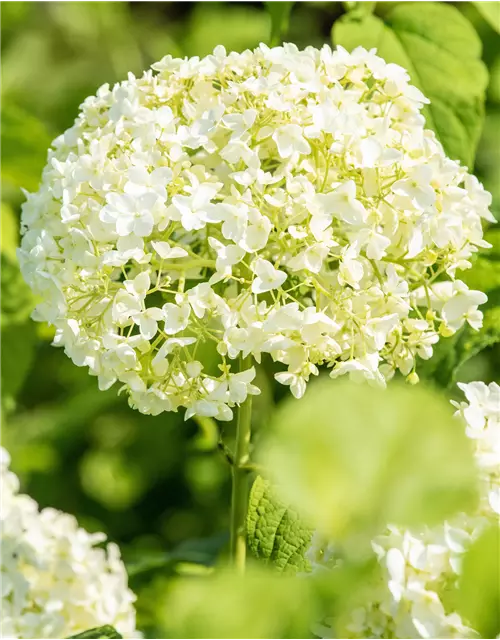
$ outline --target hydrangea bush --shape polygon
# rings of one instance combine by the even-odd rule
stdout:
[[[6,450],[0,447],[0,485],[1,509],[0,518],[2,609],[0,625],[0,638],[65,638],[93,627],[112,624],[126,638],[142,637],[135,630],[134,594],[128,589],[126,572],[117,545],[111,543],[103,547],[106,536],[101,533],[89,533],[79,526],[74,517],[51,508],[39,509],[37,503],[27,495],[19,493],[19,479],[9,468],[10,458]]]
[[[133,76],[112,88],[106,85],[84,102],[74,126],[54,141],[38,192],[28,195],[22,214],[24,235],[19,256],[24,277],[40,298],[35,318],[56,325],[55,344],[63,347],[76,365],[88,367],[103,390],[118,382],[126,389],[132,406],[149,415],[186,407],[186,418],[196,414],[230,421],[233,407],[259,391],[252,383],[256,372],[251,363],[266,353],[284,366],[275,378],[301,398],[309,378],[325,364],[333,377],[347,373],[382,386],[398,369],[414,383],[417,357],[429,358],[440,336],[451,336],[466,322],[479,329],[486,295],[469,289],[455,274],[469,267],[472,254],[484,246],[481,219],[491,220],[489,195],[467,169],[446,156],[434,133],[426,128],[421,109],[429,100],[409,82],[408,72],[364,49],[298,48],[289,45],[228,54],[221,46],[205,58],[177,59],[167,55],[140,78]],[[218,370],[208,368],[202,354],[205,342],[218,356]]]
[[[459,384],[468,402],[454,403],[466,433],[472,444],[481,484],[481,499],[477,512],[473,514],[462,514],[438,527],[408,530],[389,525],[387,531],[373,540],[372,546],[382,569],[380,582],[372,587],[373,601],[354,611],[343,623],[343,628],[334,627],[338,621],[327,622],[316,626],[315,631],[320,637],[379,638],[464,638],[479,637],[478,633],[469,627],[453,609],[449,592],[456,586],[464,553],[491,521],[500,523],[500,386],[494,383],[473,382],[469,384]],[[317,533],[313,539],[308,555],[314,572],[330,569],[334,571],[341,561],[338,548],[333,544],[326,544]]]

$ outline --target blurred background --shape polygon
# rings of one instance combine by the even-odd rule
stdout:
[[[239,51],[270,40],[271,21],[264,3],[172,2],[14,2],[1,4],[2,104],[2,246],[2,442],[13,456],[13,470],[21,476],[23,489],[44,507],[49,505],[75,514],[83,527],[103,531],[120,545],[130,569],[131,587],[140,593],[138,626],[156,638],[155,600],[169,574],[187,571],[190,562],[212,564],[226,543],[229,495],[229,468],[217,446],[217,435],[210,424],[183,423],[183,415],[169,414],[153,418],[131,411],[116,389],[98,393],[96,380],[70,362],[61,351],[51,347],[52,330],[29,320],[34,300],[20,277],[15,254],[23,189],[36,190],[50,141],[72,124],[82,100],[102,84],[123,80],[130,71],[137,74],[168,53],[177,56],[206,55],[218,44]],[[494,196],[494,213],[500,220],[500,53],[497,36],[470,2],[456,4],[474,23],[485,45],[483,56],[491,74],[485,127],[476,162],[475,172]],[[334,19],[343,13],[342,2],[299,2],[293,6],[287,39],[302,47],[331,41],[330,30]],[[500,354],[497,346],[472,359],[460,372],[463,379],[499,380]],[[264,368],[259,374],[263,394],[257,401],[257,428],[264,423],[280,397],[271,382],[273,374]]]

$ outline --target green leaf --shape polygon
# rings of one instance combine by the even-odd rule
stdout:
[[[33,322],[29,321],[22,324],[11,324],[2,328],[1,335],[2,348],[1,353],[1,392],[3,405],[8,410],[14,407],[16,398],[21,389],[30,370],[34,359],[37,340],[35,327]]]
[[[266,8],[271,18],[271,26],[270,45],[275,46],[280,45],[288,30],[290,15],[294,2],[281,2],[271,1],[265,3]]]
[[[158,603],[165,637],[176,638],[306,638],[310,636],[310,626],[319,614],[313,595],[312,580],[298,580],[292,576],[283,576],[262,568],[252,567],[242,576],[223,569],[208,577],[197,579],[179,579],[172,584],[165,601]]]
[[[372,15],[349,13],[333,24],[333,42],[351,50],[357,46],[377,48],[378,54],[388,62],[396,63],[407,69],[413,82],[432,101],[424,110],[427,126],[435,131],[448,156],[472,167],[484,119],[484,98],[488,80],[486,67],[481,60],[481,40],[469,22],[452,4],[429,2],[396,3],[384,15],[383,19]]]
[[[477,503],[476,471],[469,442],[463,430],[453,417],[453,411],[442,395],[421,385],[412,388],[394,380],[385,391],[364,385],[354,385],[345,380],[332,381],[325,377],[312,384],[302,400],[287,399],[276,412],[270,432],[261,450],[260,458],[282,499],[294,505],[301,514],[324,535],[347,538],[354,533],[369,535],[390,523],[406,526],[438,523],[458,511],[472,509]]]
[[[11,324],[15,324],[24,323],[29,317],[35,305],[34,297],[30,289],[23,279],[16,261],[11,260],[6,254],[1,253],[1,266],[2,277],[1,286],[1,323],[2,329]]]
[[[12,261],[17,262],[16,249],[18,245],[19,237],[19,223],[11,206],[4,202],[1,202],[1,234],[0,238],[1,248],[1,253],[7,256]]]
[[[110,625],[105,625],[105,626],[93,628],[79,634],[69,637],[75,639],[118,639],[124,637]]]
[[[355,1],[347,1],[342,3],[345,10],[351,14],[356,14],[357,16],[361,16],[364,14],[370,14],[374,12],[377,3],[373,1],[361,1],[363,2]]]
[[[23,187],[29,190],[35,190],[38,186],[47,155],[47,150],[51,143],[51,139],[44,125],[36,118],[17,106],[4,101],[2,107],[1,126],[2,166],[1,170],[2,178],[17,187]]]
[[[186,34],[182,43],[183,55],[205,55],[211,53],[216,45],[222,45],[229,51],[242,51],[248,48],[255,48],[260,42],[264,42],[268,39],[269,29],[269,16],[257,7],[247,3],[202,3],[194,3],[188,22],[185,28]]]
[[[481,330],[475,331],[468,327],[464,330],[457,345],[457,361],[453,373],[453,381],[459,369],[465,362],[485,349],[499,342],[500,342],[500,306],[484,310],[483,326]]]
[[[500,33],[500,2],[496,1],[477,1],[472,3],[474,6],[489,25],[498,33]]]
[[[473,628],[478,631],[482,638],[496,638],[500,632],[500,530],[497,522],[488,528],[471,547],[465,556],[463,562],[458,595],[458,610]]]
[[[259,475],[254,482],[250,495],[247,523],[247,538],[248,544],[255,556],[272,564],[280,571],[293,572],[310,570],[310,565],[304,555],[310,544],[313,531],[302,523],[297,513],[280,501],[274,496],[269,483]]]
[[[439,387],[446,389],[452,387],[456,381],[461,368],[473,357],[477,355],[483,350],[500,342],[500,306],[495,306],[484,310],[483,326],[478,332],[467,325],[450,339],[442,340],[434,347],[433,357],[429,360],[419,362],[418,370],[421,379],[431,381]]]

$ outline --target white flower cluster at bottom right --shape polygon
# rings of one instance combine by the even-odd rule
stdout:
[[[353,611],[345,627],[335,629],[333,620],[328,619],[314,628],[315,634],[322,638],[344,637],[353,638],[465,638],[478,637],[477,633],[466,625],[458,614],[447,609],[443,594],[455,585],[460,571],[462,556],[488,523],[500,517],[500,386],[494,383],[473,382],[459,385],[468,402],[453,403],[465,423],[466,435],[472,440],[481,483],[481,501],[477,512],[471,516],[462,514],[438,527],[410,530],[389,526],[385,533],[372,541],[372,546],[382,568],[382,580],[375,586],[371,602]],[[324,540],[315,534],[308,555],[314,571],[323,571],[338,564],[337,551],[333,545],[324,546]]]

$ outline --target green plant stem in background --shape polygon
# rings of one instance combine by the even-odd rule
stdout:
[[[235,449],[232,470],[232,489],[230,535],[230,554],[231,562],[239,572],[243,573],[245,569],[246,553],[246,520],[249,492],[248,471],[251,431],[252,403],[252,396],[248,395],[246,401],[238,408]],[[244,371],[251,366],[251,357],[240,359],[240,370]]]

